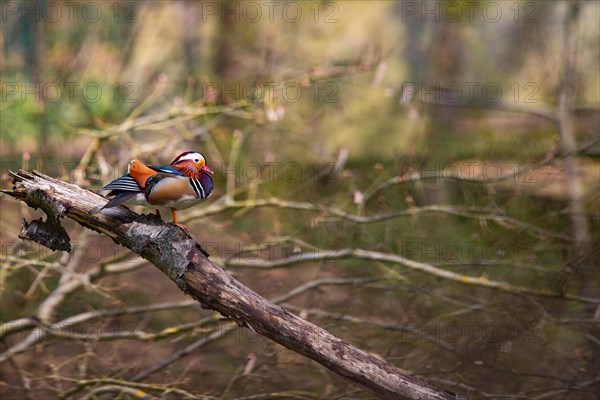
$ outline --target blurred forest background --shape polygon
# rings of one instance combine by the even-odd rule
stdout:
[[[132,158],[163,165],[185,150],[202,151],[215,173],[215,193],[206,204],[179,213],[190,232],[228,272],[262,295],[425,381],[472,398],[561,399],[597,399],[600,392],[599,155],[600,113],[600,3],[593,1],[309,1],[243,2],[91,1],[65,2],[42,0],[1,2],[0,148],[3,190],[12,187],[7,170],[36,169],[95,191],[124,172]],[[18,239],[21,221],[44,215],[1,195],[0,397],[4,399],[112,398],[269,399],[273,398],[328,399],[373,398],[323,367],[199,307],[151,265],[98,234],[64,220],[75,247],[70,254],[52,251]]]

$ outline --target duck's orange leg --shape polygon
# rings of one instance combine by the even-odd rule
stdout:
[[[182,228],[187,234],[188,232],[188,231],[186,227],[182,224],[179,224],[177,220],[176,210],[173,208],[172,207],[173,223],[174,223],[178,226]]]

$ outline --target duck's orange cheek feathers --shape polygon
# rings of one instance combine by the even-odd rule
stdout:
[[[145,188],[146,181],[152,176],[156,174],[156,171],[148,167],[144,164],[137,160],[132,160],[129,165],[128,170],[129,175],[137,182],[140,187]]]
[[[175,166],[184,176],[189,177],[194,179],[198,179],[200,174],[199,169],[197,169],[193,163],[189,163],[185,162]]]

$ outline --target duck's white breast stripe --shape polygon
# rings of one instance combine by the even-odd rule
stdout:
[[[201,197],[201,195],[197,186],[195,182],[195,180],[190,178],[190,183],[197,197]]]
[[[198,180],[194,179],[190,179],[192,187],[199,198],[203,198],[202,199],[206,197],[204,189],[202,185]]]
[[[205,190],[204,190],[203,186],[199,180],[195,180],[198,186],[199,186],[202,193],[202,198],[206,198]]]

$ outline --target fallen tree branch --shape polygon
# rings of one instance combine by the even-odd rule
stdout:
[[[30,173],[22,170],[15,174],[11,172],[15,185],[12,191],[2,191],[36,208],[44,209],[48,219],[37,224],[25,224],[21,237],[34,240],[48,247],[65,249],[70,248],[70,240],[60,221],[65,216],[74,220],[83,226],[107,235],[116,242],[130,249],[153,264],[175,282],[180,289],[201,303],[203,307],[215,310],[234,321],[240,326],[249,328],[294,351],[315,360],[327,368],[387,399],[457,399],[461,397],[452,393],[434,388],[408,375],[399,369],[333,335],[327,331],[266,300],[233,278],[209,259],[200,245],[176,225],[162,222],[159,218],[152,215],[139,215],[123,207],[100,210],[107,200],[89,191],[36,172]]]

